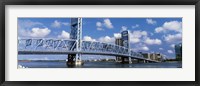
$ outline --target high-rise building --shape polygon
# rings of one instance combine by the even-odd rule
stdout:
[[[116,38],[115,40],[115,44],[121,46],[123,46],[123,40],[120,38]],[[116,62],[122,62],[122,57],[118,56],[116,56]]]
[[[182,43],[178,43],[180,44],[176,44],[175,47],[176,59],[180,61],[182,60]]]
[[[142,54],[144,58],[150,59],[150,53],[140,53]]]
[[[123,46],[123,40],[120,38],[116,38],[115,43],[116,45]]]
[[[127,48],[129,48],[130,47],[129,42],[129,35],[128,30],[124,30],[126,31],[122,31],[121,34],[123,42],[123,46]]]

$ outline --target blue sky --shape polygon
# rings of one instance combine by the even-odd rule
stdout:
[[[130,41],[130,45],[132,49],[138,52],[157,52],[161,53],[167,57],[168,58],[175,58],[174,44],[176,44],[182,42],[182,18],[83,18],[83,33],[83,40],[95,41],[99,41],[111,43],[114,43],[115,39],[116,38],[121,37],[119,33],[123,30],[129,30]],[[18,18],[18,37],[21,38],[58,38],[69,39],[70,27],[70,18]],[[29,59],[34,59],[41,56],[38,55],[34,56],[27,56],[21,55],[20,54],[19,59],[30,57]],[[54,56],[46,55],[42,55],[43,59],[55,59]],[[66,58],[66,56],[65,56],[59,55],[61,60]]]

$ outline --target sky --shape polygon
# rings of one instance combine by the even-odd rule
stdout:
[[[129,31],[130,45],[131,49],[132,49],[137,52],[145,52],[154,53],[154,52],[163,54],[166,58],[175,58],[175,54],[174,45],[182,42],[182,18],[82,18],[83,25],[82,28],[82,34],[83,34],[82,38],[83,40],[92,41],[98,41],[110,43],[114,43],[115,39],[121,37],[120,32],[124,30],[128,30]],[[18,38],[50,38],[69,39],[70,29],[70,18],[18,18]],[[54,57],[56,56],[48,55],[19,55],[18,58],[21,59],[58,59]],[[66,59],[66,56],[60,55],[58,55],[59,59]],[[90,57],[99,58],[104,56],[85,56]]]

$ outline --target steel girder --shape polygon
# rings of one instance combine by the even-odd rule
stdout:
[[[62,51],[60,52],[67,51],[76,51],[76,42],[78,41],[71,39],[53,39],[47,38],[49,39],[18,39],[18,51],[50,51]],[[118,54],[128,56],[139,58],[144,58],[142,57],[144,56],[139,53],[133,51],[133,50],[126,48],[122,46],[117,45],[109,43],[106,43],[94,41],[82,41],[81,51],[86,52],[96,52],[107,53]]]

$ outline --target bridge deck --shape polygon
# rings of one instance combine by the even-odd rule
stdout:
[[[18,51],[18,55],[28,55],[41,54],[45,54],[43,55],[48,54],[52,54],[50,55],[55,54],[53,55],[57,54],[61,54],[65,55],[70,54],[79,54],[77,53],[81,54],[85,54],[88,55],[86,54],[93,55],[100,55],[115,56],[130,57],[134,59],[138,59],[143,60],[154,62],[159,62],[157,61],[156,61],[144,58],[140,58],[127,55],[121,54],[112,53],[98,52],[84,52],[70,51]]]

